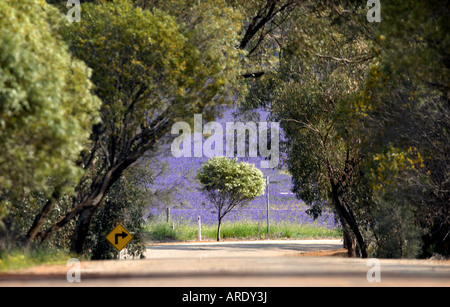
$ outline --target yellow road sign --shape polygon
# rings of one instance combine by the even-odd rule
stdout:
[[[124,227],[119,223],[106,237],[106,238],[119,252],[126,247],[126,246],[133,238],[133,237],[125,227]]]

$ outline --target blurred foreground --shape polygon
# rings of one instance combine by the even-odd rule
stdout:
[[[365,259],[353,259],[345,258],[340,248],[343,244],[338,240],[314,240],[288,241],[258,241],[207,243],[167,244],[147,245],[146,260],[103,261],[81,262],[80,283],[68,283],[67,272],[72,268],[65,266],[41,266],[19,272],[0,273],[0,286],[82,286],[130,286],[169,287],[273,287],[324,286],[355,286],[359,287],[380,286],[450,286],[450,261],[422,260],[380,260],[379,265],[380,282],[370,282],[367,276],[376,276],[371,273],[374,267]]]

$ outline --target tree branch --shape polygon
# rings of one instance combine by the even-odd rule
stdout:
[[[354,64],[364,62],[372,59],[376,56],[373,55],[367,56],[360,59],[352,60],[344,58],[340,58],[328,55],[324,55],[317,53],[316,52],[316,56],[323,58],[333,59],[334,60],[343,62],[347,64]]]

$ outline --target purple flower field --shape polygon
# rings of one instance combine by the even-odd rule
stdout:
[[[270,224],[284,222],[295,223],[301,225],[311,225],[322,228],[335,229],[338,225],[335,221],[333,214],[328,212],[315,221],[304,211],[307,209],[303,204],[296,205],[292,204],[278,206],[272,203],[270,210]],[[193,206],[181,208],[171,208],[170,219],[174,222],[189,222],[196,223],[199,216],[201,217],[202,223],[209,225],[217,224],[217,217],[213,208],[209,208],[205,206]],[[258,206],[256,199],[254,204],[243,208],[238,208],[232,211],[224,218],[224,222],[236,222],[245,221],[266,223],[266,212],[265,206]],[[166,213],[165,209],[158,208],[154,208],[149,212],[153,216],[158,217],[161,221],[166,219]]]
[[[170,144],[166,153],[158,159],[167,165],[167,170],[157,177],[152,186],[156,190],[170,189],[172,193],[170,201],[162,200],[148,211],[148,216],[161,222],[166,220],[166,208],[170,207],[170,217],[172,222],[179,222],[196,223],[199,216],[204,224],[210,225],[217,224],[217,213],[198,189],[199,185],[194,179],[199,168],[209,158],[175,158],[170,154]],[[334,229],[339,226],[336,221],[332,212],[326,212],[315,221],[305,211],[309,208],[291,192],[291,177],[284,169],[261,169],[265,176],[269,176],[271,182],[269,187],[270,203],[270,225],[280,223],[293,223],[301,225],[312,225],[322,228]],[[266,223],[267,215],[266,195],[262,195],[246,206],[234,209],[224,218],[224,222],[238,222],[242,221]],[[234,119],[231,111],[227,111],[223,118],[215,120],[223,125],[228,121],[240,121]],[[258,169],[262,158],[238,158],[257,165]],[[258,112],[262,122],[267,119],[267,112]]]
[[[270,181],[275,183],[271,183],[269,188],[270,202],[270,223],[277,223],[286,222],[295,223],[301,225],[314,225],[318,227],[323,227],[331,229],[335,229],[338,225],[335,220],[334,215],[330,212],[326,212],[315,221],[305,211],[309,208],[300,200],[296,199],[289,189],[290,185],[290,176],[276,171],[265,171],[265,174],[270,173]],[[194,186],[189,190],[184,190],[174,195],[175,202],[171,205],[154,207],[148,212],[151,216],[156,217],[162,221],[166,219],[166,208],[170,206],[170,217],[172,222],[189,222],[196,223],[199,216],[205,224],[217,224],[217,214],[214,207],[208,203],[208,200],[195,188],[199,186]],[[224,218],[224,222],[230,222],[245,221],[266,223],[267,213],[266,195],[262,195],[254,200],[248,205],[241,208],[237,208],[232,211]]]

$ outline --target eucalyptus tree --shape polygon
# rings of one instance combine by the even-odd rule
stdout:
[[[31,0],[19,1],[7,1],[0,2],[0,142],[2,147],[0,151],[0,209],[7,202],[19,211],[19,199],[31,192],[42,192],[48,196],[52,195],[51,187],[47,183],[50,176],[53,181],[62,182],[54,193],[70,192],[66,188],[84,174],[77,164],[81,150],[89,143],[89,137],[92,125],[99,122],[99,114],[100,100],[92,93],[93,85],[90,79],[91,71],[84,63],[73,56],[58,30],[68,26],[66,18],[53,7],[44,3],[42,6]]]
[[[197,179],[201,185],[201,190],[217,211],[218,224],[217,241],[220,241],[220,231],[223,218],[233,209],[244,206],[257,197],[264,193],[265,183],[263,173],[253,165],[245,162],[238,163],[236,159],[231,159],[224,157],[214,157],[203,164],[197,175]]]
[[[87,3],[82,5],[82,20],[63,31],[73,54],[87,63],[93,70],[92,80],[95,85],[95,92],[102,101],[100,113],[102,122],[94,127],[91,133],[91,145],[86,147],[81,155],[82,168],[89,171],[77,184],[71,210],[63,214],[53,225],[46,229],[35,227],[29,230],[28,242],[37,239],[40,243],[50,237],[69,222],[78,217],[71,248],[73,252],[81,253],[94,215],[111,187],[128,167],[137,161],[147,152],[158,148],[173,123],[195,113],[214,113],[214,106],[229,101],[238,86],[240,51],[234,47],[238,43],[239,16],[232,8],[217,11],[212,5],[198,5],[192,9],[195,19],[190,27],[185,23],[180,23],[168,13],[159,9],[147,10],[134,6],[131,1],[119,0],[100,4]],[[53,205],[50,201],[40,211],[49,211]],[[38,213],[36,220],[43,216]]]
[[[448,20],[449,8],[447,4],[436,1],[418,2],[410,0],[383,4],[382,20],[375,34],[379,41],[376,64],[371,67],[366,88],[367,97],[364,101],[367,110],[362,131],[369,137],[366,146],[371,149],[374,158],[372,164],[374,183],[385,208],[391,208],[391,212],[402,210],[404,215],[409,215],[409,229],[414,228],[416,233],[421,233],[421,238],[414,238],[406,236],[397,230],[398,226],[407,224],[405,220],[392,220],[391,227],[378,236],[390,244],[389,240],[398,240],[395,255],[411,254],[410,247],[424,245],[414,254],[426,257],[434,253],[450,255],[450,133],[450,56],[448,51],[450,47],[449,25]],[[387,214],[386,218],[392,218],[394,214]]]
[[[290,32],[283,48],[278,71],[272,74],[265,83],[270,89],[256,90],[256,97],[269,104],[273,117],[280,121],[286,137],[284,148],[287,158],[287,166],[293,177],[293,192],[311,206],[310,212],[319,215],[324,205],[328,205],[333,208],[343,228],[346,246],[351,256],[356,254],[354,239],[362,257],[368,257],[366,240],[364,230],[366,226],[360,214],[364,214],[362,200],[355,196],[355,192],[361,183],[358,179],[364,154],[361,144],[363,137],[357,129],[362,115],[356,96],[365,85],[365,75],[371,61],[374,57],[369,38],[365,32],[359,30],[359,24],[364,21],[364,9],[361,7],[351,15],[350,21],[335,13],[332,8],[297,12],[295,19],[291,20]]]

